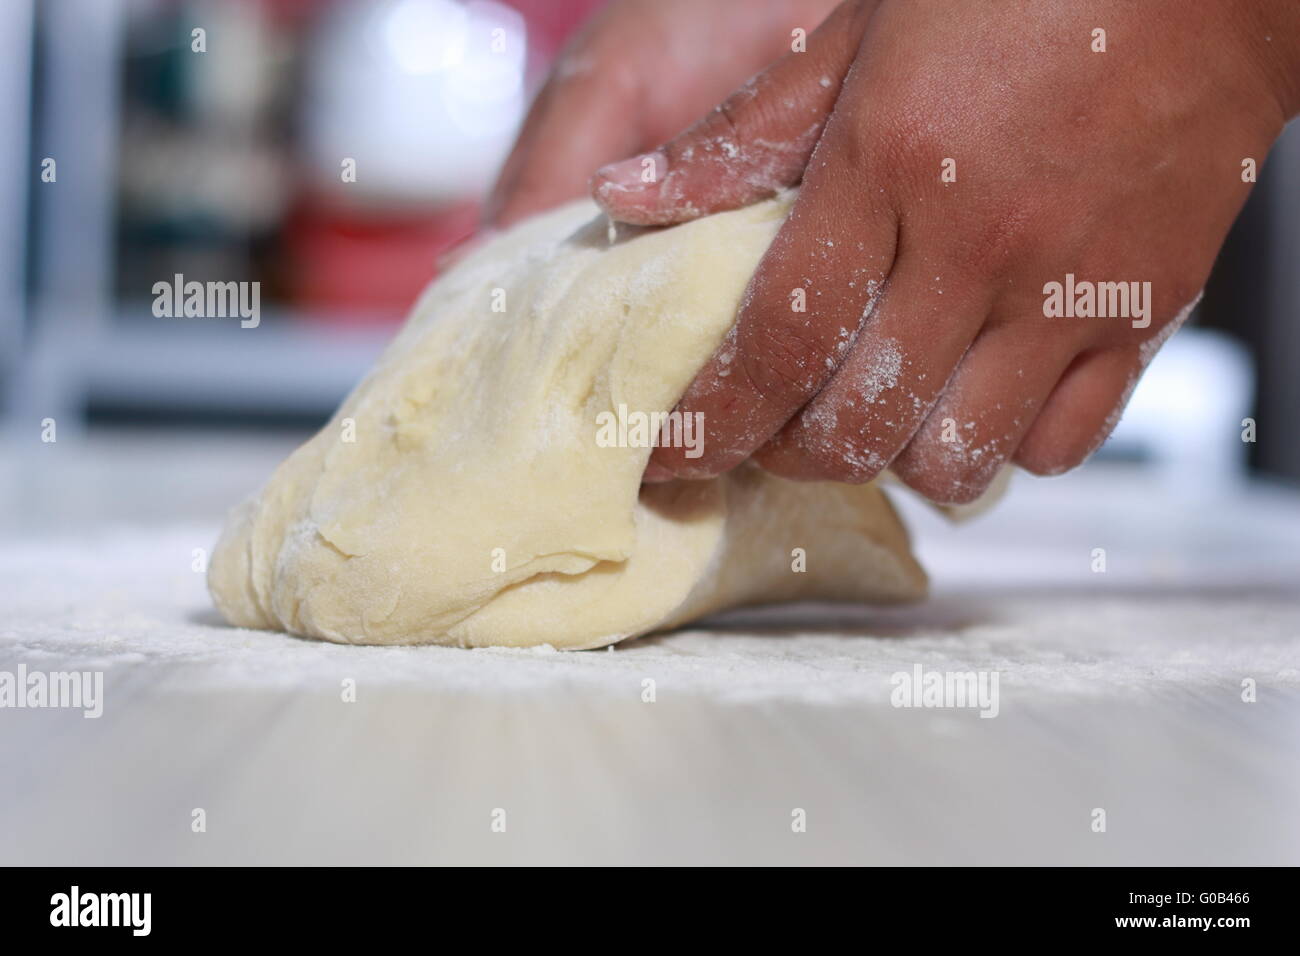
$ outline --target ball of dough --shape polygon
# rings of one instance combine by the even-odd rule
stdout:
[[[925,575],[910,554],[906,531],[879,487],[787,482],[747,465],[713,481],[640,486],[650,450],[644,443],[599,440],[611,416],[668,412],[731,326],[748,279],[790,208],[788,195],[665,230],[623,230],[614,237],[594,205],[585,199],[521,224],[466,258],[427,289],[396,339],[324,429],[285,460],[258,494],[233,511],[212,559],[208,581],[215,603],[230,623],[352,643],[597,647],[737,605],[808,598],[876,602],[916,599],[925,593]]]

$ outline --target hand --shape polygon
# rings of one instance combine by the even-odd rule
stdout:
[[[752,456],[766,470],[795,479],[863,482],[890,466],[907,484],[938,502],[975,499],[1008,459],[1038,473],[1056,473],[1078,464],[1106,438],[1146,362],[1196,297],[1250,187],[1241,176],[1244,158],[1260,162],[1300,99],[1300,5],[1290,0],[1095,0],[856,0],[840,5],[800,52],[790,52],[691,128],[651,154],[657,181],[641,182],[642,156],[605,168],[593,181],[593,194],[612,217],[637,224],[665,224],[740,206],[802,181],[801,194],[749,285],[736,325],[680,402],[682,411],[705,413],[704,456],[689,460],[679,448],[656,448],[646,479],[713,477]],[[1045,292],[1068,279],[1149,284],[1150,296],[1119,317],[1046,317]],[[1095,52],[1094,28],[1105,29],[1105,52]]]
[[[591,171],[602,164],[652,146],[675,133],[747,77],[781,54],[794,27],[812,28],[834,5],[834,0],[616,0],[596,15],[569,44],[536,98],[488,203],[487,224],[500,227],[586,193]]]

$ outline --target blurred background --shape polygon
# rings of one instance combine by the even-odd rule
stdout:
[[[3,226],[0,406],[13,422],[55,417],[62,429],[80,423],[315,427],[363,372],[430,277],[441,253],[474,230],[481,201],[506,153],[530,98],[563,40],[597,3],[593,0],[8,0],[0,6]],[[153,284],[179,273],[188,281],[259,282],[263,318],[256,331],[227,320],[158,318],[151,312]],[[343,161],[355,162],[355,182],[343,183]]]
[[[305,431],[319,425],[372,361],[449,247],[473,231],[479,206],[537,87],[565,38],[602,0],[6,0],[0,7],[0,107],[6,133],[0,147],[0,421],[29,441],[48,417],[63,431],[148,426],[182,436],[204,429]],[[1212,489],[1250,470],[1292,480],[1300,478],[1300,444],[1282,435],[1300,402],[1300,139],[1294,128],[1262,170],[1260,182],[1219,263],[1195,324],[1165,348],[1102,457],[1125,458]],[[255,330],[229,320],[154,317],[151,288],[178,273],[187,280],[260,283],[262,320]],[[1242,442],[1240,419],[1258,421],[1258,442]],[[355,160],[356,183],[342,183],[341,162]]]
[[[205,559],[229,509],[324,420],[372,362],[448,248],[473,230],[481,201],[550,62],[598,0],[0,0],[0,607],[0,668],[104,670],[108,705],[101,721],[64,709],[5,711],[0,724],[0,863],[624,862],[1293,863],[1300,857],[1300,591],[1300,441],[1300,137],[1295,124],[1267,162],[1195,318],[1157,356],[1116,433],[1092,463],[1058,480],[1017,480],[998,509],[957,528],[909,495],[894,495],[935,584],[931,601],[899,609],[776,607],[620,645],[614,655],[338,646],[225,626],[205,594]],[[930,669],[1005,672],[1006,708],[998,721],[889,707],[890,674],[923,660]],[[259,282],[261,319],[155,317],[153,285],[179,274],[189,281]],[[1101,840],[1087,825],[1094,806],[1112,812],[1115,832]],[[487,829],[493,807],[510,807],[510,841]],[[792,837],[790,807],[810,808],[810,833]],[[662,703],[642,705],[643,675],[661,678]],[[356,707],[339,704],[341,677],[364,688]],[[211,812],[212,834],[191,832],[193,807]],[[1259,680],[1259,705],[1244,707],[1241,679]],[[1241,440],[1245,417],[1257,420],[1257,442]]]

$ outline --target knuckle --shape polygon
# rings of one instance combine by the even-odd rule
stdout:
[[[746,350],[740,364],[747,381],[762,401],[783,405],[812,393],[822,379],[828,355],[809,332],[786,323],[766,321],[760,324],[753,331],[752,348]]]
[[[800,417],[797,435],[798,446],[807,459],[819,463],[819,469],[826,479],[853,484],[864,484],[876,478],[889,464],[889,456],[878,449],[864,429],[858,427],[856,422],[835,415],[833,410],[819,408]],[[841,406],[840,413],[848,411]],[[889,436],[878,436],[878,440]]]
[[[936,433],[927,433],[914,440],[899,457],[894,466],[895,473],[905,484],[932,501],[943,504],[967,504],[979,498],[992,482],[1008,457],[1001,441],[981,439],[974,436],[963,436],[957,441],[945,441]]]
[[[720,102],[711,115],[719,129],[732,140],[739,141],[742,133],[741,106],[736,94],[732,95]]]
[[[896,446],[896,435],[890,430],[877,434],[865,429],[856,409],[843,401],[828,400],[824,396],[803,409],[772,439],[760,449],[754,458],[766,469],[785,476],[805,480],[832,481],[850,484],[864,484],[873,480],[889,465],[891,455],[882,449]]]
[[[729,166],[743,153],[745,142],[741,109],[734,96],[718,104],[696,123],[667,145],[670,161],[670,168],[691,164],[710,163]]]

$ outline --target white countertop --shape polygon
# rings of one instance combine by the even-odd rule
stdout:
[[[1300,494],[1257,485],[1199,500],[1159,486],[1137,469],[1096,466],[1051,482],[1019,477],[996,510],[955,527],[912,500],[902,501],[935,588],[930,602],[905,609],[799,606],[738,612],[697,628],[590,652],[345,647],[225,627],[211,610],[192,550],[212,547],[224,508],[257,485],[292,443],[222,436],[167,438],[123,433],[5,445],[0,471],[0,670],[103,670],[105,714],[93,721],[72,710],[0,709],[2,863],[485,862],[1300,863]],[[891,676],[915,667],[998,672],[1000,713],[890,707]],[[207,811],[207,833],[190,832],[194,807]],[[807,833],[790,832],[793,809],[807,811]],[[506,809],[507,833],[490,830],[495,808]],[[1106,809],[1107,832],[1093,833],[1091,812]],[[1241,701],[1245,678],[1257,682],[1257,703]],[[1097,547],[1106,548],[1107,572],[1090,570]],[[356,681],[356,703],[340,700],[343,680]],[[656,701],[642,702],[644,680],[654,680]]]

